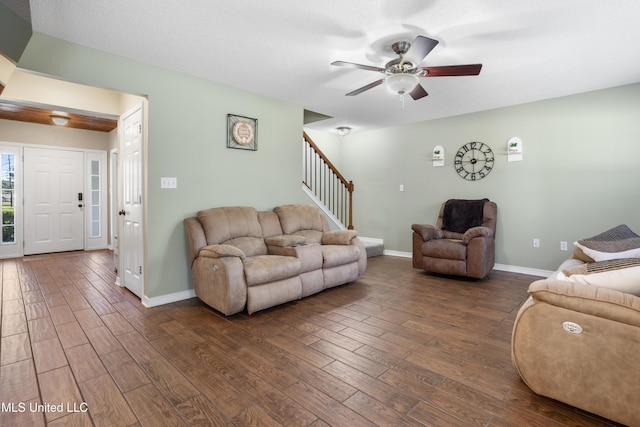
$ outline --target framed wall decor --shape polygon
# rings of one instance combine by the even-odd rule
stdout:
[[[227,147],[232,148],[256,151],[258,147],[257,142],[257,119],[231,114],[227,114]]]

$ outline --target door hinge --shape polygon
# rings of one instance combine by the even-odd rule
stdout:
[[[139,274],[142,275],[142,266],[139,266]]]
[[[142,126],[140,123],[138,126],[138,132],[141,136],[142,132]]]

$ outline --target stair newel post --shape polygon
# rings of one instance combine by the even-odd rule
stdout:
[[[348,188],[348,227],[346,227],[350,230],[354,229],[352,222],[353,217],[352,210],[352,196],[354,189],[354,185],[352,181],[349,181]]]

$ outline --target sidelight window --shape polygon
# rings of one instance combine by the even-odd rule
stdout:
[[[16,197],[15,186],[15,164],[16,158],[15,154],[3,153],[1,155],[2,199],[2,244],[12,244],[16,243],[15,230],[16,226],[15,221]]]
[[[90,187],[89,212],[90,218],[89,220],[90,228],[89,232],[91,237],[101,237],[101,187],[100,182],[101,178],[100,171],[100,160],[91,160],[90,165]]]

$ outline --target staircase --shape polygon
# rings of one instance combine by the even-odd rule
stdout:
[[[352,194],[354,190],[354,185],[352,181],[347,181],[343,176],[305,132],[303,136],[303,156],[304,162],[303,189],[311,199],[324,213],[337,229],[354,229],[352,222]],[[384,250],[383,241],[379,239],[360,237],[367,251],[367,257],[382,255]]]

